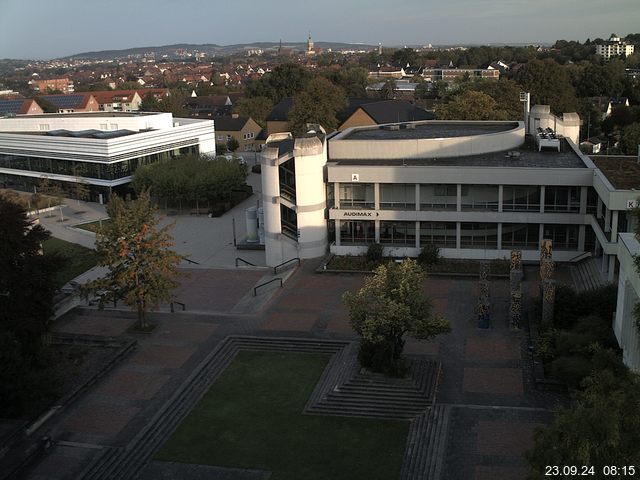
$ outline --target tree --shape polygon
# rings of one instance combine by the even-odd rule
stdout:
[[[269,97],[257,96],[258,97],[244,98],[240,99],[234,106],[234,112],[242,116],[249,117],[258,123],[262,128],[266,127],[266,118],[273,107],[273,103]]]
[[[79,206],[80,201],[85,201],[89,198],[90,192],[90,187],[87,181],[84,177],[80,176],[80,172],[78,169],[74,169],[75,181],[73,185],[73,190]]]
[[[575,404],[570,408],[557,411],[553,424],[536,432],[534,448],[525,455],[531,466],[533,475],[529,478],[540,479],[545,478],[545,466],[550,465],[586,465],[594,467],[596,474],[595,478],[602,478],[603,467],[614,465],[635,465],[636,471],[630,475],[634,478],[640,473],[638,465],[640,461],[640,413],[638,409],[640,402],[640,381],[638,376],[628,372],[618,358],[612,368],[604,368],[598,370],[584,381],[584,390],[578,394]],[[610,358],[616,354],[609,354]]]
[[[621,134],[620,143],[620,147],[623,152],[628,155],[637,155],[640,147],[640,123],[636,122],[623,128]]]
[[[395,64],[404,68],[408,65],[412,66],[416,64],[418,57],[418,53],[414,49],[410,48],[404,48],[395,51],[392,55],[392,62]]]
[[[366,88],[368,84],[368,72],[365,68],[357,66],[346,66],[334,72],[329,78],[337,85],[343,88],[348,97],[358,97],[362,98],[366,97]]]
[[[53,276],[59,260],[40,255],[41,244],[51,236],[42,226],[33,224],[27,217],[23,207],[0,196],[0,236],[2,243],[0,250],[0,324],[0,330],[9,331],[17,338],[24,352],[35,353],[40,347],[40,336],[46,329],[50,318],[53,312],[52,303],[55,287]]]
[[[397,89],[397,84],[394,78],[386,80],[379,93],[381,99],[394,99],[396,95]]]
[[[437,118],[441,120],[508,120],[507,115],[505,111],[501,110],[495,100],[488,95],[477,91],[470,90],[456,96],[452,101],[439,107],[436,111]]]
[[[155,112],[160,111],[159,101],[157,99],[152,93],[148,93],[143,96],[142,100],[139,106],[139,110],[145,112]]]
[[[85,294],[100,294],[100,306],[106,302],[121,300],[137,312],[139,329],[149,329],[146,317],[147,311],[154,309],[162,302],[170,302],[173,298],[173,291],[178,285],[176,279],[178,275],[177,267],[183,258],[169,248],[173,245],[169,232],[173,224],[158,229],[158,220],[155,209],[150,205],[149,190],[143,190],[137,199],[126,201],[114,194],[107,206],[107,212],[111,221],[98,230],[96,238],[96,245],[99,258],[99,265],[108,267],[109,271],[104,277],[91,282],[84,289]]]
[[[293,105],[289,113],[288,118],[289,128],[296,134],[301,134],[306,132],[306,124],[311,123],[320,124],[328,131],[332,131],[336,129],[338,125],[337,114],[345,107],[346,99],[343,90],[333,84],[325,78],[321,77],[316,77],[308,83],[304,90],[294,97]]]
[[[238,149],[240,145],[238,141],[235,137],[231,137],[227,142],[227,150],[233,153],[234,152]]]
[[[187,94],[179,89],[170,90],[169,96],[164,98],[159,102],[158,107],[160,112],[167,112],[172,113],[173,117],[184,117],[188,116],[188,113],[184,106],[187,98]]]
[[[403,372],[405,365],[401,356],[404,345],[404,336],[408,334],[417,339],[430,339],[439,334],[449,332],[451,328],[448,320],[433,312],[429,300],[424,297],[423,286],[426,274],[415,261],[408,259],[399,264],[391,263],[378,267],[372,276],[365,279],[364,286],[356,293],[347,292],[343,294],[342,299],[349,311],[351,326],[362,338],[359,354],[359,360],[365,367],[391,374],[398,374]]]
[[[566,68],[560,65],[552,59],[548,58],[544,60],[533,60],[527,63],[517,71],[514,77],[515,81],[522,86],[524,90],[531,93],[531,101],[533,105],[538,104],[543,104],[550,105],[551,110],[555,113],[575,112],[577,108],[577,101],[575,92],[568,74]]]

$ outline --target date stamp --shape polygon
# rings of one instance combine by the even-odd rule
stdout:
[[[545,476],[562,478],[583,477],[595,477],[597,474],[597,478],[635,478],[637,470],[640,472],[640,467],[637,469],[635,465],[607,465],[600,468],[584,465],[580,466],[572,465],[547,465],[545,468]]]

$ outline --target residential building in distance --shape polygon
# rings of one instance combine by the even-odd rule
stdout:
[[[288,115],[289,111],[293,105],[293,97],[285,97],[277,104],[273,108],[266,118],[266,128],[267,136],[276,133],[286,132],[289,130],[288,123]]]
[[[609,60],[611,57],[624,56],[628,56],[633,54],[635,49],[634,45],[622,41],[616,34],[612,34],[608,41],[596,45],[596,54],[602,56],[605,60]]]
[[[59,91],[65,94],[74,92],[74,83],[67,78],[58,78],[56,79],[51,79],[45,80],[37,79],[33,79],[28,82],[31,89],[36,92],[47,93],[47,91]]]
[[[15,99],[4,99],[0,98],[0,116],[30,115],[37,114],[42,114],[43,112],[42,108],[38,105],[34,99],[17,98]]]
[[[112,91],[93,91],[91,93],[95,98],[99,106],[99,111],[112,112],[127,112],[138,111],[142,98],[136,90],[114,90]]]
[[[342,131],[352,127],[356,127],[378,125],[397,122],[407,122],[425,120],[431,120],[434,118],[433,114],[415,106],[407,101],[398,100],[350,99],[350,103],[347,109],[346,118],[338,127],[338,131]]]
[[[188,97],[185,102],[184,106],[188,112],[189,116],[196,117],[206,117],[208,118],[217,116],[230,115],[233,105],[231,98],[227,95],[214,95],[212,96],[204,96]]]
[[[130,192],[128,185],[137,167],[162,161],[166,161],[188,155],[215,155],[215,131],[213,121],[189,118],[173,118],[170,113],[152,113],[97,112],[89,113],[26,115],[12,118],[0,118],[0,186],[33,192],[44,176],[68,189],[72,184],[81,180],[90,186],[92,201],[107,201],[112,192],[123,194]]]
[[[42,99],[53,105],[58,109],[56,113],[94,112],[98,112],[100,110],[100,106],[94,96],[90,93],[75,93],[73,94],[41,95],[37,99]]]
[[[216,143],[226,145],[231,138],[235,138],[238,142],[239,146],[238,151],[255,151],[259,150],[259,143],[257,138],[262,129],[259,124],[249,117],[242,117],[235,114],[231,116],[219,116],[213,118],[215,124],[216,136]]]

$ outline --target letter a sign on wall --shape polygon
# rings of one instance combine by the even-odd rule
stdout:
[[[359,174],[355,173],[354,173],[352,174],[351,175],[351,181],[354,182],[359,182]]]

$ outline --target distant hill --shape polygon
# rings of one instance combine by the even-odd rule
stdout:
[[[176,57],[176,51],[183,50],[189,53],[201,52],[210,56],[215,55],[217,56],[235,54],[250,49],[263,49],[265,50],[278,48],[280,42],[253,42],[253,43],[229,45],[225,46],[214,44],[177,44],[161,46],[141,47],[117,50],[109,50],[80,53],[60,58],[61,60],[72,59],[85,59],[100,60],[118,58],[125,58],[131,56],[141,56],[153,53],[157,58],[166,55],[170,57]],[[364,49],[368,50],[377,47],[373,45],[344,43],[336,42],[315,42],[316,48],[339,50],[349,49],[356,50]],[[298,50],[302,50],[306,49],[306,42],[282,42],[283,48],[290,48]]]

